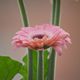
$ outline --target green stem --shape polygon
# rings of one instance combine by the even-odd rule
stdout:
[[[54,24],[54,19],[55,13],[55,9],[56,5],[55,7],[56,3],[55,5],[56,1],[57,0],[53,0],[52,5],[52,24]]]
[[[59,25],[60,19],[60,0],[56,0],[55,10],[54,21],[53,19],[54,23],[52,24]]]
[[[23,1],[24,0],[18,0],[18,4],[20,12],[22,22],[25,27],[29,26],[28,25],[28,21],[26,13],[25,8]]]
[[[55,75],[55,58],[56,54],[55,56],[55,50],[51,48],[51,53],[49,61],[49,67],[48,65],[49,69],[48,72],[48,76],[47,80],[54,80],[55,76],[54,73]]]
[[[38,54],[38,61],[37,72],[38,70],[37,75],[37,80],[44,80],[43,75],[44,77],[44,75],[43,71],[44,73],[43,68],[44,68],[43,65],[43,51],[39,51]]]
[[[33,80],[33,55],[32,50],[29,49],[28,52],[29,50],[29,63],[28,70],[29,68],[28,80]]]
[[[22,24],[23,22],[24,27],[27,27],[28,25],[28,21],[25,9],[24,5],[23,0],[18,0],[18,4],[21,16]],[[28,65],[29,64],[28,70],[29,70],[28,76],[28,80],[32,80],[33,76],[33,66],[32,68],[33,64],[33,60],[32,51],[34,50],[28,49],[29,61]]]
[[[48,75],[48,76],[47,80],[55,80],[55,73],[56,59],[56,55],[55,50],[51,48],[51,55],[49,61]],[[53,0],[52,13],[52,24],[59,25],[60,11],[60,0]]]

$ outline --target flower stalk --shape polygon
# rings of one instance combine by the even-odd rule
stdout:
[[[51,54],[49,60],[48,69],[48,73],[47,80],[55,80],[55,59],[56,57],[55,50],[51,48]]]
[[[28,19],[26,14],[26,10],[25,9],[24,3],[23,0],[18,0],[18,6],[19,6],[20,15],[21,15],[21,20],[24,27],[27,27],[28,26]],[[29,62],[28,64],[29,65],[27,69],[29,69],[27,70],[28,71],[28,80],[32,80],[33,79],[33,56],[32,56],[32,50],[31,49],[28,49],[28,57],[29,57],[28,59],[30,60],[28,60]],[[28,71],[29,70],[29,71]]]
[[[52,47],[51,49],[51,55],[49,61],[48,75],[47,80],[55,80],[55,79],[56,69],[55,71],[56,67],[56,58],[57,56],[55,51]],[[59,26],[57,25],[59,25],[60,17],[60,0],[53,0],[52,9],[52,24]]]
[[[44,69],[43,58],[44,58],[43,55],[44,55],[42,50],[38,51],[38,61],[37,72],[38,70],[37,75],[37,80],[44,80],[44,71],[43,67]]]
[[[55,6],[55,10],[54,13],[55,11],[54,18],[53,20],[52,18],[52,24],[57,25],[58,26],[60,22],[60,0],[56,0]]]
[[[52,11],[52,24],[56,25],[56,26],[50,25],[48,24],[43,25],[39,25],[39,27],[30,28],[25,28],[20,31],[24,33],[22,33],[18,32],[17,35],[13,40],[14,43],[15,41],[16,45],[16,46],[29,47],[30,49],[28,49],[29,61],[28,66],[29,64],[28,68],[29,72],[28,73],[28,80],[33,80],[33,58],[32,51],[34,50],[30,50],[33,49],[37,50],[42,48],[43,50],[43,48],[46,49],[43,47],[47,45],[48,47],[45,48],[52,47],[54,48],[51,48],[51,53],[49,59],[47,63],[48,63],[48,73],[46,77],[46,80],[55,80],[55,70],[56,66],[55,68],[56,64],[56,51],[58,51],[60,53],[62,49],[61,50],[62,43],[63,45],[63,46],[67,44],[65,43],[70,43],[70,41],[69,34],[63,30],[59,28],[55,28],[59,25],[60,19],[60,0],[53,0]],[[38,60],[37,65],[38,63],[36,70],[37,68],[37,80],[44,80],[44,57],[43,57],[44,55],[42,50],[40,50],[36,53],[38,53],[37,60]],[[23,23],[25,27],[29,26],[28,25],[28,23],[26,14],[23,2],[23,0],[18,0],[19,7],[22,18]],[[61,34],[62,35],[58,35],[62,32],[64,34],[64,37],[62,37],[63,35]],[[47,34],[50,37],[52,38],[47,39],[49,38],[46,36]],[[48,33],[48,32],[52,34],[50,36]],[[30,37],[32,40],[31,42],[29,39]],[[43,34],[41,33],[44,33],[44,31],[46,35]],[[17,36],[17,39],[14,39],[16,38]],[[25,33],[27,32],[28,34]],[[19,38],[21,37],[22,39]],[[49,32],[48,30],[49,28]],[[55,37],[54,35],[55,33]],[[53,34],[53,38],[52,36]],[[43,30],[44,29],[46,30]],[[25,36],[22,36],[23,35]]]
[[[28,67],[29,71],[28,76],[28,80],[33,80],[33,57],[32,50],[29,50],[29,56],[28,54],[29,58],[29,64],[28,62],[29,66]]]
[[[28,19],[26,13],[24,4],[23,0],[17,0],[20,13],[21,17],[22,25],[23,23],[24,27],[27,27],[28,25]]]

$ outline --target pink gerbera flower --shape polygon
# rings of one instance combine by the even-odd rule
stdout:
[[[31,49],[39,50],[44,49],[51,47],[52,47],[59,53],[63,52],[62,51],[62,47],[64,47],[68,44],[71,44],[70,36],[69,33],[65,32],[64,30],[57,26],[49,24],[45,24],[43,25],[38,25],[34,27],[27,27],[23,28],[19,31],[18,31],[14,37],[12,39],[12,44],[16,46],[17,47],[27,47]]]

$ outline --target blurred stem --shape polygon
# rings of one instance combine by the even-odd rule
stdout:
[[[43,51],[38,51],[38,60],[37,73],[37,80],[44,80],[43,75],[44,77],[44,72],[43,69],[44,71],[43,67],[44,69],[43,64],[43,57],[44,59],[43,55]]]
[[[60,21],[60,0],[56,0],[56,1],[55,5],[56,3],[55,8],[55,13],[53,23],[54,24],[58,26]]]
[[[29,50],[29,64],[28,68],[29,68],[28,80],[33,80],[33,55],[32,50]]]
[[[22,22],[25,28],[26,27],[28,26],[28,20],[25,9],[24,5],[23,0],[18,0],[18,4],[20,12]],[[33,76],[33,66],[32,68],[33,63],[33,59],[32,52],[34,50],[28,49],[29,61],[28,65],[29,63],[29,68],[28,66],[29,70],[28,68],[29,71],[28,76],[28,80],[32,80]]]
[[[47,80],[55,80],[55,76],[56,72],[55,74],[56,62],[56,56],[57,56],[54,49],[51,48],[51,54],[49,59],[49,63],[48,74]],[[60,11],[60,0],[53,0],[52,11],[52,24],[57,25],[59,25]]]
[[[24,4],[23,0],[18,0],[18,4],[20,12],[21,18],[21,20],[24,26],[27,27],[28,25],[28,21],[26,13]]]
[[[50,56],[48,70],[49,68],[48,72],[48,76],[47,80],[56,80],[54,79],[55,75],[55,58],[56,54],[55,56],[55,50],[51,48],[51,55]]]
[[[54,24],[54,21],[55,17],[54,19],[55,15],[55,11],[56,7],[55,9],[56,5],[55,2],[56,4],[56,0],[53,0],[52,5],[52,24]]]

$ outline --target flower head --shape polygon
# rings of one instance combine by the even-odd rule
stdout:
[[[12,39],[12,44],[16,46],[17,47],[27,47],[31,49],[39,50],[44,49],[51,47],[52,47],[59,53],[63,52],[62,51],[62,47],[64,47],[68,45],[66,44],[71,44],[70,36],[69,33],[68,33],[59,27],[58,27],[54,25],[48,24],[44,24],[42,25],[38,25],[34,27],[27,27],[23,28],[19,31],[18,31],[14,37]]]

